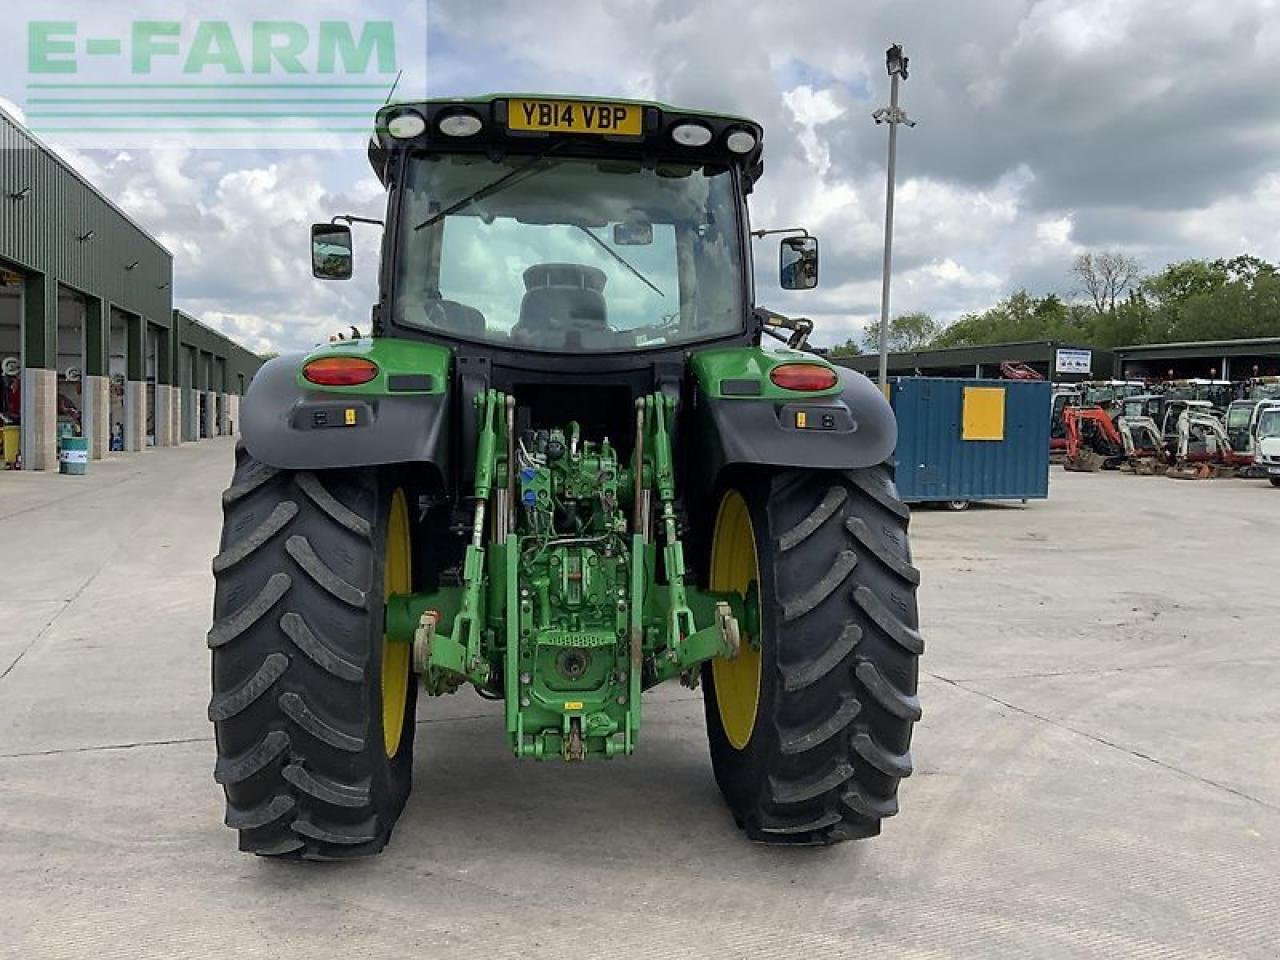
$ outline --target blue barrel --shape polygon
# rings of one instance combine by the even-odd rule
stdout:
[[[86,475],[88,465],[88,438],[80,436],[65,436],[60,439],[59,462],[59,473],[67,475]]]

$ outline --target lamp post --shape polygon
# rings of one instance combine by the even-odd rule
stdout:
[[[879,347],[879,383],[882,390],[887,389],[888,343],[895,181],[897,134],[898,124],[916,125],[898,105],[899,81],[907,81],[909,61],[900,44],[893,44],[886,52],[886,68],[891,81],[890,106],[875,111],[872,115],[877,125],[887,122],[889,130],[884,249]]]

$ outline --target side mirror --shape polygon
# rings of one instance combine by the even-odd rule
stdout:
[[[629,221],[616,223],[613,229],[613,242],[615,246],[644,245],[650,245],[653,241],[653,230],[651,222]]]
[[[311,255],[313,276],[320,279],[333,280],[351,279],[353,272],[353,250],[352,232],[349,225],[326,223],[313,225],[311,229]]]
[[[792,290],[812,289],[817,286],[819,258],[818,243],[817,238],[806,236],[804,237],[786,237],[780,241],[780,283],[782,288]]]

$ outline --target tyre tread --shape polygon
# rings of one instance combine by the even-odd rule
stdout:
[[[364,608],[366,601],[366,593],[334,572],[317,553],[307,537],[301,534],[292,536],[286,541],[285,549],[303,571],[317,584],[336,598],[352,607],[360,609]]]
[[[257,623],[292,587],[292,579],[286,573],[277,573],[272,575],[255,598],[231,615],[215,621],[207,636],[208,645],[212,650],[231,643]]]
[[[302,696],[291,691],[281,694],[278,701],[280,710],[302,729],[317,739],[336,749],[352,753],[362,752],[366,741],[361,737],[353,736],[334,727],[316,714],[308,705]]]
[[[806,591],[788,600],[784,600],[782,612],[784,621],[789,622],[797,620],[813,611],[837,590],[853,571],[857,563],[857,555],[851,550],[846,550],[838,554],[833,563],[824,575]]]
[[[291,611],[286,613],[280,618],[279,625],[282,631],[302,653],[318,666],[337,678],[348,682],[359,683],[364,679],[364,667],[345,658],[335,649],[333,644],[320,638],[309,626],[301,614]]]
[[[298,513],[297,503],[287,500],[279,502],[271,513],[256,529],[232,546],[216,555],[212,563],[212,571],[216,574],[223,572],[255,553],[273,537],[287,526]]]
[[[262,662],[256,671],[240,685],[225,693],[213,695],[208,710],[208,716],[211,721],[221,721],[229,719],[241,713],[267,692],[270,688],[288,669],[289,659],[282,653],[271,653]]]
[[[214,776],[215,782],[224,785],[232,785],[248,779],[260,772],[290,748],[290,739],[283,730],[269,730],[259,742],[238,756],[220,755],[216,762]]]
[[[368,520],[344,505],[331,493],[315,473],[309,471],[298,474],[297,479],[298,486],[312,502],[334,521],[356,535],[366,540],[372,537],[372,525]]]

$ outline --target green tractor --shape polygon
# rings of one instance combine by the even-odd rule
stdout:
[[[703,689],[713,771],[735,822],[752,840],[813,845],[873,836],[896,810],[898,781],[910,773],[920,640],[906,508],[896,495],[889,462],[897,440],[893,413],[872,382],[803,350],[810,324],[755,307],[747,198],[762,172],[762,129],[750,120],[653,104],[501,96],[394,104],[379,111],[368,155],[389,196],[372,333],[268,362],[243,401],[235,476],[226,494],[210,645],[218,780],[242,850],[282,858],[331,859],[373,854],[385,845],[410,791],[417,698],[465,688],[502,702],[506,740],[515,757],[572,762],[627,757],[643,739],[642,692],[669,679]],[[313,273],[329,280],[352,275],[352,216],[312,228]],[[780,240],[783,287],[817,285],[817,241],[799,229]]]

